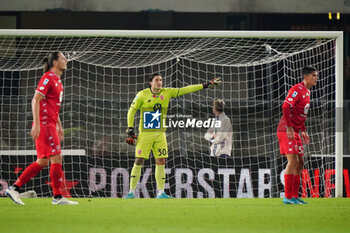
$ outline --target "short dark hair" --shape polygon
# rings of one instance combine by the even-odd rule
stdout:
[[[155,73],[150,76],[148,81],[149,87],[151,87],[151,84],[150,86],[149,82],[152,82],[154,77],[159,76],[163,77],[162,76],[160,73]]]
[[[52,52],[47,55],[43,60],[44,64],[44,73],[48,72],[54,65],[53,62],[54,61],[56,60],[57,61],[59,57],[59,54],[62,52],[56,51],[54,52]]]
[[[222,113],[224,110],[226,104],[225,103],[222,99],[218,99],[213,102],[213,106],[218,112]]]
[[[304,67],[302,69],[302,75],[305,76],[303,75],[308,75],[312,73],[313,72],[317,71],[318,70],[314,67],[308,66]]]

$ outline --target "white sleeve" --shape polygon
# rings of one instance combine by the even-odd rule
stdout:
[[[211,139],[214,133],[214,128],[209,128],[207,132],[205,133],[204,137],[207,141],[211,141]]]
[[[232,126],[229,119],[227,118],[226,117],[223,121],[216,138],[212,140],[213,145],[214,144],[218,144],[224,141],[226,137],[227,133],[231,133],[232,129]]]

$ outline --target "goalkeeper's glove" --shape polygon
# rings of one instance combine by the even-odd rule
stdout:
[[[221,78],[219,77],[220,78],[215,78],[208,82],[203,84],[203,87],[204,89],[209,87],[216,86],[220,85],[222,82],[221,83]]]
[[[128,138],[127,136],[126,142],[130,145],[134,145],[136,144],[137,136],[134,134],[133,129],[134,128],[130,127],[126,130],[127,135],[128,133]]]

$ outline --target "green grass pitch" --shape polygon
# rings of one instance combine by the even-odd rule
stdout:
[[[350,199],[343,198],[339,199],[305,199],[310,205],[282,205],[282,199],[271,198],[263,199],[174,199],[170,200],[142,199],[129,200],[106,198],[88,198],[73,199],[80,203],[76,206],[53,206],[50,198],[23,199],[26,205],[20,206],[13,204],[9,198],[0,198],[0,222],[1,232],[8,233],[17,232],[44,233],[67,233],[71,232],[78,233],[133,232],[174,232],[178,233],[185,232],[253,232],[257,233],[268,232],[291,232],[295,233],[306,232],[337,232],[350,232]]]

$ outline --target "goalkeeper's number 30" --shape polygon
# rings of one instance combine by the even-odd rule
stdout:
[[[158,154],[159,152],[158,156],[166,155],[166,149],[158,149]]]

